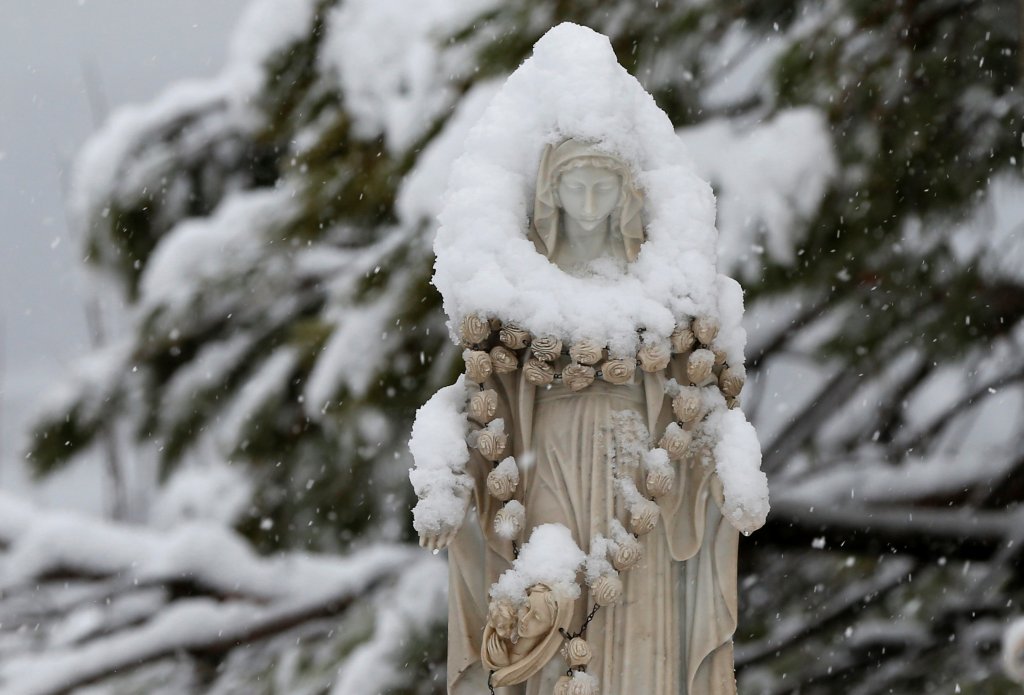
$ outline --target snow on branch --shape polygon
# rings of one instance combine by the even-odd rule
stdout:
[[[1001,549],[1024,523],[1024,513],[1008,511],[988,511],[969,509],[955,511],[914,507],[874,507],[853,504],[838,507],[830,503],[813,507],[805,501],[784,498],[773,500],[772,513],[759,537],[760,541],[769,545],[806,548],[812,546],[837,549],[853,553],[898,553],[928,559],[944,556],[968,560],[987,560]]]
[[[343,558],[294,553],[259,557],[232,531],[209,524],[188,524],[166,533],[67,513],[35,510],[6,493],[0,493],[0,540],[8,549],[0,558],[0,615],[5,623],[25,606],[23,587],[31,585],[35,604],[41,596],[54,602],[53,614],[67,613],[66,628],[37,634],[28,648],[5,642],[0,648],[0,691],[32,694],[61,693],[143,665],[180,654],[220,657],[240,645],[264,640],[319,619],[342,614],[353,604],[411,583],[443,596],[443,564],[400,545],[374,544]],[[395,636],[403,629],[418,628],[437,618],[436,611],[423,611],[414,615],[393,596],[384,602],[401,615],[381,615],[372,642],[379,661],[395,656],[403,643]],[[105,629],[78,630],[76,638],[67,632],[83,611],[110,603],[94,599],[105,591],[123,602],[118,590],[135,596],[132,621],[123,620],[124,605],[99,620],[110,619]],[[193,583],[192,595],[167,604],[171,592],[153,592],[150,587],[183,582]],[[60,592],[48,592],[47,576],[60,576]],[[110,585],[105,587],[84,581],[98,578]],[[439,597],[429,605],[444,605]]]

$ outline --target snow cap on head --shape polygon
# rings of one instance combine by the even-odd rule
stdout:
[[[550,334],[571,342],[587,336],[624,354],[637,350],[637,331],[642,328],[650,337],[667,339],[679,318],[698,315],[717,315],[715,256],[714,199],[709,185],[696,175],[670,121],[636,80],[619,65],[607,36],[568,22],[551,29],[536,45],[533,54],[510,76],[467,137],[465,153],[454,163],[435,245],[437,258],[434,279],[453,327],[471,313],[516,322],[534,334]],[[579,277],[562,272],[528,237],[542,155],[551,147],[554,151],[571,139],[617,159],[630,174],[632,187],[638,192],[635,236],[638,241],[625,268],[595,262],[593,276]]]

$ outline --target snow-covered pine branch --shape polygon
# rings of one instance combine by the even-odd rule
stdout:
[[[401,544],[371,544],[342,558],[294,552],[270,557],[257,557],[240,536],[219,526],[194,524],[166,532],[98,520],[75,514],[36,509],[4,493],[0,497],[0,532],[7,550],[0,556],[0,622],[6,638],[0,643],[0,691],[30,695],[54,695],[163,662],[225,657],[241,645],[261,646],[277,640],[309,639],[311,651],[326,640],[344,640],[356,646],[350,672],[375,674],[373,682],[345,677],[346,693],[376,693],[380,683],[407,684],[402,663],[408,639],[444,624],[445,564]],[[371,603],[378,607],[367,628],[362,619],[352,624],[346,616]],[[332,682],[334,673],[328,667],[318,676],[325,685]],[[36,628],[23,638],[21,627],[35,623]],[[220,678],[247,676],[229,671]]]

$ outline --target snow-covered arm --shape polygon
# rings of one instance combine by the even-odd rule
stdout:
[[[761,450],[755,431],[739,408],[713,412],[709,417],[706,425],[715,442],[712,452],[715,468],[715,475],[720,482],[721,498],[717,500],[724,518],[739,531],[748,535],[764,525],[769,510],[767,476],[760,470]],[[712,488],[717,499],[718,482],[714,482]]]
[[[743,309],[742,289],[734,280],[720,274],[717,281],[720,328],[715,339],[716,357],[723,357],[722,364],[715,367],[717,388],[706,391],[707,416],[701,424],[701,429],[715,468],[712,489],[724,518],[741,533],[749,534],[764,525],[769,508],[767,476],[760,470],[762,455],[757,434],[740,407],[739,394],[745,380],[744,357],[746,334],[741,324]]]
[[[673,338],[675,349],[665,390],[672,402],[673,417],[677,422],[665,430],[661,444],[675,458],[692,458],[693,463],[710,471],[710,491],[724,518],[741,533],[748,534],[764,525],[769,508],[767,478],[761,470],[761,449],[756,433],[740,407],[739,396],[745,377],[743,354],[746,337],[740,322],[742,315],[742,291],[736,282],[720,274],[718,281],[718,317],[698,317],[683,333]]]
[[[420,544],[432,550],[441,550],[449,544],[463,523],[475,483],[467,472],[466,465],[470,458],[467,436],[470,428],[466,413],[469,391],[464,377],[460,376],[455,384],[442,388],[417,411],[409,444],[414,460],[414,466],[408,475],[419,500],[413,510],[413,524],[420,537]]]

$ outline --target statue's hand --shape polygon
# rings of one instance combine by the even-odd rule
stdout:
[[[420,546],[435,552],[446,549],[458,532],[458,527],[441,531],[437,533],[420,534]]]
[[[494,665],[499,666],[504,666],[509,664],[511,660],[506,642],[495,632],[491,632],[485,646],[487,656]]]

